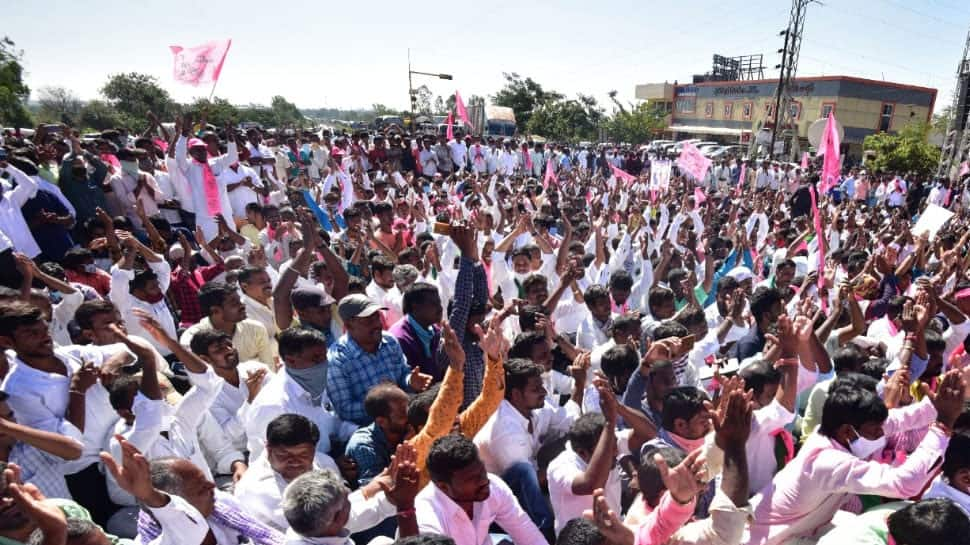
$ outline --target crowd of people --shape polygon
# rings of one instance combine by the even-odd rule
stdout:
[[[0,141],[0,467],[0,543],[59,545],[120,543],[198,545],[258,544],[601,545],[958,544],[970,534],[970,275],[970,188],[963,182],[925,180],[911,173],[843,169],[841,180],[820,184],[817,169],[728,156],[696,179],[675,165],[658,177],[659,161],[644,149],[436,136],[218,128],[188,113],[165,125],[152,115],[144,135],[114,129],[87,143],[70,127],[40,126],[31,137],[9,132]],[[953,213],[943,225],[923,232],[913,227],[929,211]]]

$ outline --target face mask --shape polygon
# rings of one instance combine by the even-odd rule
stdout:
[[[97,269],[96,265],[92,263],[93,264],[87,264],[83,265],[84,272],[88,274],[93,274],[95,273]]]
[[[881,451],[885,448],[887,440],[885,436],[880,437],[879,439],[873,440],[863,437],[855,428],[854,430],[857,435],[856,439],[850,442],[850,450],[853,455],[860,459],[864,460],[869,458],[873,454]]]
[[[322,396],[326,387],[327,379],[327,366],[325,361],[305,369],[297,369],[286,367],[286,372],[299,385],[310,394],[312,399],[319,400]]]
[[[676,445],[678,447],[688,453],[698,449],[704,445],[706,435],[696,439],[688,439],[666,430],[670,437]]]
[[[519,273],[515,272],[517,273],[513,273],[514,278],[517,283],[521,285],[525,280],[531,273]]]

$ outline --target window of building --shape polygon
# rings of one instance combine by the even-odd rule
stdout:
[[[800,120],[801,113],[802,109],[802,103],[798,101],[792,101],[789,105],[790,116],[792,120],[796,121]]]
[[[744,102],[742,106],[742,118],[745,120],[751,120],[752,118],[753,106],[753,102]]]
[[[713,118],[714,114],[714,104],[711,100],[705,103],[704,114],[705,118]]]
[[[879,119],[878,132],[885,132],[890,130],[892,123],[895,105],[891,104],[883,103],[880,109],[880,115]]]
[[[733,118],[733,102],[725,102],[723,106],[723,118],[729,120]]]
[[[835,111],[836,107],[835,102],[827,102],[822,104],[821,109],[821,113],[820,118],[828,118],[831,113]]]
[[[772,101],[765,104],[765,120],[774,120],[774,109],[775,105]]]
[[[695,107],[696,97],[685,97],[683,98],[678,98],[676,102],[676,109],[677,113],[685,114],[694,113]]]

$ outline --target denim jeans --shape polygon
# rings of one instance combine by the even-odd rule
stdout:
[[[530,462],[518,462],[507,469],[502,478],[510,488],[521,506],[535,524],[544,534],[549,535],[554,526],[554,518],[551,508],[540,487],[536,470]]]

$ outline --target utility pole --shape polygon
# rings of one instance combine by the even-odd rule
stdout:
[[[415,114],[415,110],[417,106],[417,96],[412,84],[412,75],[416,74],[420,75],[429,76],[444,80],[452,80],[453,76],[450,74],[425,72],[412,70],[410,58],[410,50],[408,47],[408,74],[409,88],[410,110],[413,119]]]
[[[970,31],[968,33],[962,57],[958,66],[951,118],[947,130],[937,171],[935,176],[952,180],[957,173],[956,168],[970,158]]]
[[[773,159],[775,155],[775,144],[780,132],[787,127],[791,117],[791,108],[792,96],[791,87],[797,71],[802,37],[808,4],[813,2],[820,3],[815,0],[792,0],[791,12],[788,27],[778,35],[785,35],[784,48],[778,52],[782,54],[781,64],[775,66],[780,70],[778,86],[776,92],[774,112],[774,123],[768,156]],[[798,138],[797,129],[793,137]],[[782,139],[786,139],[786,135],[782,135]]]

